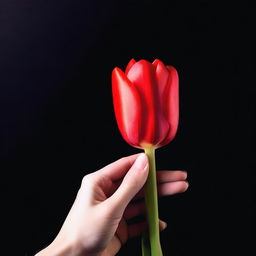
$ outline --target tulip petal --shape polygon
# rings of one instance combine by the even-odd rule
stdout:
[[[173,66],[167,66],[167,67],[169,71],[169,76],[166,88],[165,87],[163,98],[164,106],[164,114],[170,125],[170,128],[168,134],[164,140],[162,141],[161,146],[162,146],[172,141],[176,134],[178,126],[179,116],[179,83],[178,74],[176,70]]]
[[[161,98],[159,93],[158,86],[155,75],[155,69],[153,65],[149,62],[145,60],[141,60],[137,62],[132,66],[127,74],[127,77],[133,84],[137,89],[141,98],[142,111],[141,122],[141,134],[143,134],[142,142],[146,144],[148,143],[151,144],[156,145],[164,139],[169,129],[169,126],[164,117],[163,112],[161,106]]]
[[[133,84],[129,81],[121,69],[115,68],[112,73],[112,87],[114,108],[118,126],[121,133],[123,137],[127,142],[133,146],[138,146],[139,142],[139,127],[140,123],[139,120],[139,116],[141,112],[141,107],[139,95],[136,89]]]
[[[162,98],[164,91],[165,87],[166,87],[169,75],[169,72],[165,65],[164,66],[163,62],[157,59],[153,62],[152,66],[153,65],[155,64],[155,71],[157,83],[160,97]]]
[[[127,75],[127,74],[131,68],[136,62],[135,59],[131,59],[127,66],[125,70],[125,75]]]
[[[159,59],[155,59],[152,63],[153,67],[155,67],[156,68],[160,60]]]

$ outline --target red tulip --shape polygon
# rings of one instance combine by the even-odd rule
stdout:
[[[179,110],[178,79],[178,74],[174,67],[170,66],[165,66],[161,61],[157,59],[152,63],[145,60],[136,61],[132,59],[127,66],[125,72],[116,67],[112,73],[112,86],[114,109],[119,129],[123,137],[131,146],[144,149],[149,161],[149,172],[145,188],[145,197],[146,211],[148,226],[148,233],[145,233],[142,238],[142,255],[147,256],[162,256],[162,252],[159,233],[159,221],[157,199],[157,187],[155,157],[155,149],[160,147],[170,142],[175,136],[178,128]]]
[[[152,63],[145,60],[136,61],[132,59],[127,66],[124,73],[119,67],[115,67],[112,73],[112,89],[115,114],[119,129],[123,137],[131,146],[139,148],[153,147],[158,148],[172,141],[176,134],[178,125],[179,113],[178,77],[178,74],[175,68],[171,66],[165,66],[162,61],[157,59]]]

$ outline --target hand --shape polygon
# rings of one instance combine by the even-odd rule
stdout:
[[[128,225],[126,221],[146,212],[144,202],[138,202],[135,200],[143,197],[143,186],[147,178],[148,172],[148,163],[146,155],[142,153],[123,158],[107,166],[100,170],[85,176],[83,180],[74,203],[59,233],[53,242],[46,248],[38,253],[36,256],[78,256],[82,255],[87,256],[113,256],[118,252],[127,239],[141,234],[147,227],[146,222],[132,224]],[[158,188],[158,192],[160,196],[170,195],[186,191],[188,184],[185,180],[187,176],[186,172],[182,171],[157,171]],[[166,228],[166,222],[159,221],[160,229]]]

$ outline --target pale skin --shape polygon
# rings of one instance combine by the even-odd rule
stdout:
[[[117,254],[121,247],[128,239],[139,235],[148,228],[146,222],[131,224],[128,225],[127,221],[137,216],[145,213],[145,206],[143,200],[137,200],[143,197],[143,187],[146,181],[148,173],[148,163],[146,155],[143,153],[122,158],[93,173],[89,174],[84,177],[76,198],[66,219],[60,231],[52,243],[44,249],[37,253],[36,256],[113,256]],[[176,170],[174,171],[157,171],[158,191],[159,196],[165,196],[183,192],[188,189],[187,174],[185,171]],[[167,224],[160,220],[159,223],[161,230],[165,229]]]

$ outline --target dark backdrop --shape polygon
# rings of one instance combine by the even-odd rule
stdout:
[[[162,234],[162,245],[165,255],[252,255],[253,232],[251,227],[254,210],[252,194],[255,186],[255,99],[256,94],[254,73],[255,69],[255,34],[253,18],[255,10],[250,2],[245,1],[238,3],[223,1],[69,1],[39,1],[2,1],[0,11],[1,95],[1,128],[3,136],[1,153],[5,164],[4,173],[10,173],[9,184],[20,183],[25,198],[15,197],[15,202],[20,205],[15,214],[25,213],[25,217],[17,219],[25,223],[22,237],[11,237],[13,241],[25,238],[23,255],[31,255],[45,246],[55,237],[74,199],[83,176],[121,157],[138,152],[123,141],[116,126],[112,105],[111,90],[111,71],[116,66],[124,68],[131,58],[153,61],[156,57],[176,67],[180,76],[180,123],[176,139],[167,146],[157,151],[158,169],[184,169],[188,171],[190,187],[186,193],[166,198],[160,200],[160,217],[170,225]],[[132,239],[122,250],[119,255],[140,255],[140,239]],[[7,187],[8,194],[12,187]]]

